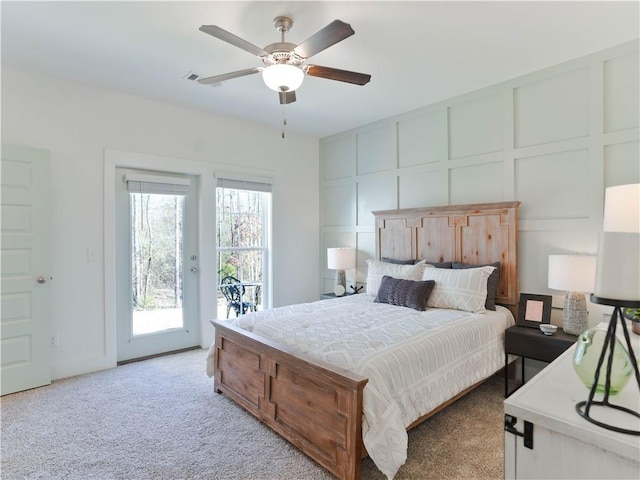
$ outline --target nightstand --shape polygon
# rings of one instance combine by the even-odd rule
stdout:
[[[545,335],[538,329],[516,325],[509,328],[505,331],[505,398],[511,394],[508,389],[508,355],[517,355],[521,357],[521,370],[522,384],[515,389],[514,391],[521,387],[524,383],[525,358],[528,358],[549,363],[554,360],[577,341],[578,337],[564,333],[561,329],[558,329],[554,335]]]

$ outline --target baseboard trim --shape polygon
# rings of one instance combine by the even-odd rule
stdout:
[[[150,355],[145,356],[132,359],[123,360],[117,362],[117,366],[125,365],[131,363],[142,361],[154,358],[185,352],[198,349],[202,349],[200,345],[195,345],[197,346],[188,347],[181,349]]]

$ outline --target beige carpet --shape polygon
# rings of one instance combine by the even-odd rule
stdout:
[[[109,370],[54,382],[51,386],[1,397],[1,476],[3,480],[46,479],[244,479],[248,480],[271,479],[294,480],[332,479],[331,475],[225,397],[212,392],[212,381],[204,373],[206,351],[198,350],[125,365]],[[408,460],[398,473],[395,479],[503,479],[503,441],[502,378],[492,378],[479,388],[410,432]],[[365,458],[362,469],[362,479],[385,479],[371,461]]]

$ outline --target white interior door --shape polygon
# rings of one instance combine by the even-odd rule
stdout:
[[[126,169],[116,169],[116,302],[117,358],[119,362],[182,349],[199,345],[198,296],[198,182],[196,177]]]
[[[49,248],[51,223],[49,178],[50,170],[50,154],[43,150],[22,147],[2,146],[1,161],[1,257],[0,261],[1,303],[1,356],[0,371],[2,395],[40,386],[51,384],[50,303],[50,261]]]

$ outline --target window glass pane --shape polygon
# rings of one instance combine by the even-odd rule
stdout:
[[[217,239],[219,247],[250,247],[263,245],[263,237],[264,193],[251,191],[222,188],[217,188]]]
[[[248,282],[262,282],[263,250],[248,250],[241,252],[242,259],[241,263],[242,277],[243,281]]]
[[[220,283],[224,277],[231,276],[239,280],[241,280],[241,256],[240,252],[224,251],[219,253],[219,259],[218,280]]]
[[[183,239],[182,234],[184,207],[184,196],[153,194],[131,193],[131,238],[132,242],[131,255],[133,318],[133,334],[142,334],[172,328],[179,328],[183,326],[182,309],[182,287],[183,283],[182,260]]]
[[[261,282],[263,279],[263,266],[264,250],[241,250],[239,251],[223,251],[219,252],[219,268],[218,273],[220,283],[224,277],[231,276],[243,282]]]

